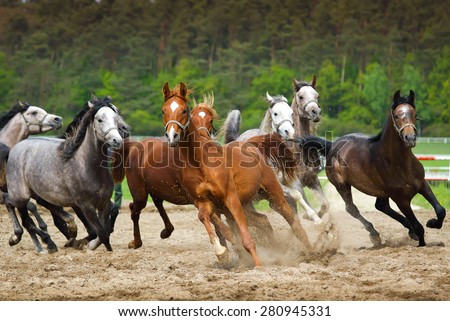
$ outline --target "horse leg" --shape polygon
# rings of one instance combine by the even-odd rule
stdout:
[[[160,200],[152,197],[153,200],[155,205],[159,212],[160,216],[162,219],[164,223],[165,228],[161,231],[160,236],[163,240],[171,236],[172,232],[174,231],[174,227],[171,222],[164,207],[163,206],[163,201]]]
[[[221,245],[226,247],[226,240],[227,240],[234,245],[236,242],[234,235],[230,228],[222,222],[221,218],[219,213],[216,212],[211,215],[211,219],[213,226],[214,224],[216,234],[219,238]]]
[[[111,207],[110,214],[110,233],[111,235],[114,231],[114,228],[116,220],[119,214],[120,206],[111,201],[110,204],[111,202],[110,209]],[[116,197],[116,194],[115,195]]]
[[[446,216],[446,212],[445,208],[443,208],[435,196],[430,187],[428,183],[424,180],[420,189],[419,188],[419,192],[433,207],[437,216],[437,220],[436,218],[429,219],[426,225],[426,226],[430,228],[434,228],[439,229],[442,227],[444,219]]]
[[[415,232],[413,227],[409,221],[402,215],[398,213],[391,208],[389,204],[389,198],[378,198],[376,199],[375,208],[378,210],[386,214],[390,217],[396,220],[402,224],[403,226],[409,230],[409,235],[412,239],[417,240],[419,240],[418,237]]]
[[[311,190],[314,194],[320,201],[320,209],[318,213],[318,217],[322,218],[324,214],[328,211],[330,206],[329,202],[324,193],[319,179],[317,175],[315,175],[311,182],[307,187],[311,189]]]
[[[12,246],[17,245],[21,240],[23,233],[24,232],[22,227],[18,220],[17,216],[15,212],[15,208],[11,205],[7,203],[5,205],[7,209],[13,224],[13,228],[14,234],[10,236],[9,241],[9,245]]]
[[[425,246],[424,233],[424,229],[420,222],[418,221],[413,212],[410,206],[410,200],[394,200],[401,211],[406,217],[413,227],[415,231],[415,234],[418,236],[419,240],[419,246]]]
[[[42,240],[46,244],[49,253],[53,253],[57,251],[57,247],[55,243],[51,239],[48,233],[42,231],[36,226],[34,222],[29,215],[28,210],[26,204],[24,207],[18,207],[19,212],[21,216],[22,222],[23,225],[28,232],[35,246],[36,250],[40,253],[44,253],[41,244],[37,238],[38,234]]]
[[[37,198],[36,200],[38,204],[44,207],[49,210],[52,215],[53,219],[55,225],[62,234],[71,242],[76,238],[77,234],[77,226],[75,222],[74,216],[70,214],[65,211],[60,207],[52,204],[48,202],[41,198]],[[67,242],[66,245],[67,247]]]
[[[272,184],[273,185],[268,184],[267,186],[271,186],[271,188],[265,190],[270,204],[277,212],[281,214],[291,227],[293,233],[300,242],[306,247],[308,251],[314,250],[310,243],[307,235],[305,231],[302,226],[298,217],[292,210],[283,196],[282,189],[276,185]]]
[[[38,223],[39,228],[43,231],[47,232],[47,225],[43,220],[39,213],[35,204],[30,201],[30,202],[27,203],[27,208],[29,212],[31,212],[36,219]]]
[[[252,202],[244,206],[243,209],[249,226],[252,226],[262,231],[262,232],[268,239],[269,244],[276,246],[276,240],[274,234],[273,228],[267,216],[256,211]]]
[[[84,213],[79,207],[76,206],[72,207],[72,208],[77,216],[81,221],[85,227],[87,231],[88,235],[84,238],[78,241],[74,241],[73,245],[72,246],[76,248],[81,248],[83,245],[87,245],[90,241],[94,240],[97,236],[96,232],[95,232],[90,223],[86,217]]]
[[[317,225],[322,224],[323,222],[317,213],[309,204],[306,200],[304,193],[303,187],[299,180],[295,180],[295,181],[289,185],[291,186],[281,185],[283,192],[291,196],[298,201],[303,208],[306,212],[304,217],[313,221]]]
[[[353,201],[351,190],[351,186],[348,184],[336,184],[335,186],[339,194],[340,194],[346,205],[346,211],[355,218],[359,220],[370,234],[370,238],[372,243],[376,246],[381,245],[381,239],[379,233],[375,229],[372,223],[368,221],[363,217]]]
[[[109,206],[105,206],[98,217],[95,207],[89,204],[82,204],[82,202],[79,202],[79,208],[85,216],[89,226],[95,233],[97,237],[96,239],[90,241],[88,244],[89,249],[94,250],[101,244],[104,244],[108,252],[113,250],[110,243],[109,227]],[[108,216],[106,219],[105,216]],[[107,210],[106,212],[105,207]],[[109,199],[108,202],[109,205]],[[105,221],[108,220],[108,222]]]
[[[146,198],[145,200],[133,199],[133,202],[129,203],[129,207],[131,211],[131,218],[133,222],[133,233],[134,239],[128,243],[128,248],[133,249],[137,249],[141,247],[142,245],[142,241],[141,237],[139,224],[140,214],[142,209],[145,208],[147,202]]]
[[[212,229],[211,222],[211,216],[213,213],[213,206],[210,202],[204,201],[195,201],[195,206],[199,209],[198,216],[199,220],[203,223],[208,234],[211,244],[213,244],[215,251],[215,253],[220,263],[224,263],[228,262],[229,254],[227,248],[221,245],[219,239]]]
[[[224,204],[233,217],[239,231],[239,233],[242,243],[243,247],[249,252],[253,259],[255,266],[257,267],[261,266],[261,262],[259,258],[256,253],[256,248],[255,243],[250,234],[245,217],[244,212],[239,199],[237,195],[233,193],[229,193],[225,197],[225,204]]]

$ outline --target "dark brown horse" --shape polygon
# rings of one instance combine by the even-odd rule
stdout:
[[[221,245],[210,224],[212,213],[224,213],[235,222],[244,248],[250,253],[256,266],[260,267],[261,263],[257,255],[255,244],[249,232],[242,205],[251,202],[258,193],[264,193],[271,203],[285,218],[291,226],[294,233],[297,237],[308,249],[312,248],[298,218],[293,212],[284,198],[281,187],[272,169],[260,149],[272,144],[269,150],[273,151],[273,143],[278,149],[283,148],[287,152],[286,146],[282,142],[280,136],[271,134],[255,137],[254,143],[247,143],[235,142],[222,147],[198,132],[195,124],[191,120],[191,115],[187,103],[188,90],[185,84],[181,83],[171,91],[167,82],[163,87],[165,102],[162,107],[167,140],[171,147],[179,146],[179,153],[184,166],[180,169],[182,185],[193,199],[195,205],[199,211],[199,219],[203,223],[211,241],[215,248],[219,260],[226,255],[227,249]],[[278,157],[278,164],[288,177],[292,177],[294,173],[294,167],[282,163]]]
[[[401,97],[399,90],[394,95],[392,105],[384,127],[381,133],[373,137],[369,137],[358,134],[352,134],[341,137],[333,143],[316,137],[307,137],[302,149],[313,147],[319,148],[319,151],[326,154],[326,172],[329,180],[335,187],[345,202],[347,212],[360,221],[369,232],[371,240],[376,246],[381,244],[380,236],[371,223],[361,216],[360,212],[353,202],[351,191],[352,186],[364,193],[376,197],[375,207],[400,223],[409,230],[410,237],[419,241],[419,246],[425,246],[424,229],[413,213],[410,204],[413,197],[418,193],[424,196],[433,206],[438,217],[431,219],[427,222],[427,227],[440,229],[447,212],[439,203],[425,179],[423,167],[414,155],[411,149],[416,143],[416,112],[414,102],[415,96],[412,90],[408,96]],[[394,201],[404,216],[393,210],[389,204],[389,199]]]

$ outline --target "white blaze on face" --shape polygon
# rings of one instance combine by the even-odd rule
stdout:
[[[199,111],[199,115],[202,119],[203,118],[206,116],[206,113],[202,111],[200,113]]]
[[[173,113],[174,111],[175,113],[175,111],[179,106],[179,104],[177,102],[173,101],[170,106],[170,107]]]

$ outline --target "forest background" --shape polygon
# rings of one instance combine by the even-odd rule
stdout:
[[[182,80],[195,90],[194,97],[200,100],[205,93],[214,92],[218,112],[224,118],[230,110],[237,108],[243,112],[243,128],[258,127],[268,105],[264,100],[266,90],[272,95],[282,94],[292,101],[292,78],[309,81],[315,74],[324,117],[318,129],[318,135],[330,130],[337,136],[351,132],[377,133],[384,123],[394,92],[399,89],[406,95],[411,88],[416,92],[420,136],[450,136],[450,1],[410,0],[296,0],[202,0],[196,1],[120,0],[0,0],[0,107],[6,111],[19,99],[45,108],[64,117],[68,123],[94,92],[98,96],[111,95],[135,135],[159,135],[163,133],[160,111],[163,100],[161,89],[166,80],[172,86]]]

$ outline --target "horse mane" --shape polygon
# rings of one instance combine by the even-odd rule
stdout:
[[[74,118],[70,124],[69,124],[64,132],[57,137],[61,139],[65,139],[68,137],[72,136],[82,119],[84,115],[88,112],[90,108],[88,104],[88,102],[86,102],[83,107],[83,108]]]
[[[393,111],[398,105],[403,104],[407,104],[411,105],[415,110],[416,106],[415,108],[415,102],[410,100],[410,99],[409,95],[405,95],[400,97],[392,103],[391,108]]]
[[[193,111],[197,109],[204,110],[208,112],[212,115],[214,121],[215,120],[219,119],[219,116],[217,112],[214,108],[214,95],[215,94],[211,93],[207,95],[205,94],[203,97],[203,102],[201,102],[197,103],[195,99],[193,100],[194,102],[194,106],[192,110]]]
[[[306,81],[297,81],[295,85],[294,86],[294,96],[295,94],[295,93],[299,91],[302,87],[307,86],[313,86],[311,85],[313,84]]]
[[[18,102],[8,111],[3,114],[0,118],[0,130],[4,128],[6,125],[13,117],[19,113],[25,112],[30,106],[28,103],[23,103],[21,104]]]
[[[78,124],[73,126],[73,130],[60,145],[58,148],[61,157],[65,160],[71,159],[75,153],[81,145],[86,135],[88,127],[93,121],[95,115],[100,108],[107,106],[111,103],[111,99],[108,97],[101,99],[91,100],[90,102],[94,104],[94,106],[88,109],[84,114]]]

